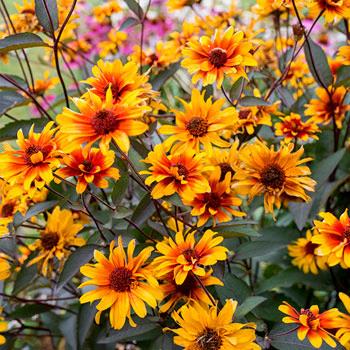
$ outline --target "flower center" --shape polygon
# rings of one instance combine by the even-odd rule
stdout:
[[[123,292],[130,291],[133,282],[132,273],[130,270],[124,267],[117,267],[111,272],[109,277],[110,283],[110,288],[118,292]]]
[[[274,165],[269,165],[264,168],[260,174],[262,184],[267,188],[280,189],[283,187],[285,180],[285,174],[282,168],[278,165],[272,164]]]
[[[310,254],[314,255],[314,252],[316,248],[318,248],[319,245],[311,242],[308,242],[305,247],[305,250],[306,254]]]
[[[194,249],[188,249],[182,252],[182,253],[187,261],[187,262],[192,263],[192,261],[193,259],[198,260],[199,257],[197,253]]]
[[[221,205],[221,199],[219,195],[215,193],[205,193],[204,196],[204,202],[207,203],[207,206],[214,209],[218,209]]]
[[[106,135],[114,131],[118,128],[119,122],[115,115],[112,111],[106,110],[101,110],[93,117],[91,123],[93,128],[98,135]]]
[[[346,239],[350,240],[350,226],[347,226],[343,234]]]
[[[218,68],[223,66],[226,63],[227,59],[227,54],[225,50],[221,48],[215,48],[210,51],[209,58],[210,63],[211,63],[216,67]]]
[[[119,101],[121,94],[121,90],[120,90],[118,85],[117,84],[113,84],[112,83],[111,88],[112,95],[115,101]],[[108,92],[109,85],[107,85],[104,90],[105,94],[106,94],[107,90]]]
[[[306,315],[307,315],[308,319],[308,321],[312,321],[317,319],[317,317],[308,309],[301,309],[301,314]]]
[[[208,128],[208,124],[206,120],[201,117],[194,117],[187,123],[186,128],[190,133],[192,136],[197,137],[201,137],[207,134]]]
[[[93,165],[91,161],[87,160],[84,160],[82,163],[83,167],[84,165],[84,170],[85,172],[89,172],[93,169]]]
[[[241,110],[238,115],[239,119],[247,119],[249,116],[251,112],[252,111],[246,110]]]
[[[14,207],[15,209],[15,204],[13,203],[8,203],[4,205],[3,206],[1,210],[1,217],[9,217],[13,215]]]
[[[42,153],[44,159],[48,156],[52,149],[52,146],[50,145],[43,147],[36,145],[30,145],[25,151],[25,157],[27,164],[32,165],[36,165],[32,162],[31,157],[31,156],[40,152]]]
[[[188,174],[188,171],[184,165],[180,164],[176,164],[175,167],[177,167],[177,171],[179,176],[183,176],[184,180]]]
[[[199,335],[196,340],[198,346],[200,350],[219,350],[222,344],[222,340],[220,335],[219,335],[217,331],[213,330],[214,329],[207,328],[204,332]]]
[[[234,175],[234,171],[230,165],[231,164],[225,163],[220,163],[219,166],[220,166],[221,174],[219,181],[223,181],[224,180],[227,173],[231,173],[232,177]]]
[[[184,282],[180,285],[176,285],[176,291],[182,295],[189,297],[190,297],[193,290],[199,287],[197,280],[194,278],[192,274],[188,274]]]
[[[45,233],[41,238],[41,246],[46,250],[50,250],[54,248],[57,244],[59,241],[59,237],[57,233],[55,232],[48,232],[50,233]]]

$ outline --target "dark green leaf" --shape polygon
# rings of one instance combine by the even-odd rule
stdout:
[[[350,66],[341,66],[337,71],[337,80],[335,86],[341,86],[350,87]]]
[[[304,50],[307,62],[311,73],[318,84],[322,86],[327,86],[331,85],[333,81],[333,77],[327,60],[327,57],[321,46],[315,43],[312,39],[308,38],[308,42],[304,46]]]
[[[255,230],[251,227],[252,224],[256,224],[256,222],[252,221],[238,221],[236,222],[232,222],[228,224],[217,225],[215,228],[215,231],[220,233],[223,237],[227,238],[238,237],[244,237],[248,236],[253,237],[260,237],[261,235]]]
[[[35,12],[38,19],[40,23],[47,33],[49,33],[53,34],[54,32],[58,27],[59,26],[58,11],[56,0],[35,0]]]
[[[242,77],[240,77],[231,87],[229,94],[232,101],[238,100],[240,97],[244,87],[245,79]]]
[[[236,252],[235,259],[241,260],[256,257],[267,255],[283,248],[286,245],[282,242],[278,242],[264,241],[260,240],[260,241],[247,242],[240,245],[237,250]]]
[[[16,308],[11,314],[11,317],[16,318],[30,318],[35,315],[46,312],[52,309],[55,306],[50,306],[42,304],[27,304],[27,305],[20,307]]]
[[[4,38],[0,40],[0,54],[4,54],[10,51],[27,48],[36,47],[41,47],[48,46],[38,35],[31,33],[20,33],[18,34],[14,34]]]
[[[250,296],[252,297],[248,297],[243,303],[239,305],[235,313],[235,317],[240,318],[244,317],[247,314],[252,311],[255,307],[259,305],[266,300],[266,298],[261,296]]]
[[[24,97],[20,94],[15,91],[9,90],[3,90],[5,91],[0,91],[0,116],[15,107],[21,105],[26,102],[26,98]]]
[[[127,5],[130,10],[141,20],[144,16],[143,10],[142,9],[140,5],[134,0],[124,0],[124,1]]]
[[[167,80],[176,73],[177,70],[179,69],[180,65],[179,63],[175,63],[171,65],[166,69],[161,72],[155,77],[150,81],[152,86],[154,90],[160,90],[160,89]]]
[[[121,25],[119,29],[119,31],[122,31],[128,28],[133,27],[141,23],[140,22],[138,19],[137,19],[133,17],[128,17]]]
[[[94,318],[96,313],[96,309],[97,301],[92,304],[86,303],[81,305],[80,308],[78,316],[78,332],[79,348],[83,350],[84,348],[84,344],[87,337],[90,329],[94,321]]]
[[[16,87],[12,84],[2,77],[0,77],[0,89],[13,90],[17,90],[17,87]],[[14,80],[16,83],[22,87],[26,87],[26,82],[21,78],[17,76],[9,74],[2,74],[12,80]]]
[[[280,86],[279,85],[276,89],[277,94],[282,101],[288,108],[291,108],[293,105],[295,101],[294,102],[294,98],[292,94],[287,88]]]
[[[60,322],[59,327],[60,330],[64,336],[64,337],[66,341],[66,350],[77,350],[78,348],[77,326],[77,315],[73,315],[68,318],[67,318]]]
[[[81,266],[89,262],[93,255],[94,250],[98,248],[98,245],[86,245],[81,247],[80,247],[74,252],[70,255],[65,264],[59,278],[56,290],[59,291],[79,270]]]
[[[128,188],[129,178],[129,177],[127,173],[125,175],[124,173],[116,183],[113,188],[111,197],[112,199],[113,204],[116,206],[118,206],[124,197],[126,192]]]
[[[267,106],[271,105],[270,103],[261,98],[253,96],[244,96],[243,98],[239,100],[239,105],[246,107],[255,106]]]
[[[251,295],[251,291],[248,285],[241,279],[232,274],[226,274],[226,275],[223,281],[225,286],[216,286],[215,288],[219,297],[220,301],[224,304],[226,299],[230,299],[231,298],[238,301],[238,303],[242,303]]]
[[[22,129],[23,133],[26,134],[28,133],[32,125],[34,124],[34,131],[38,132],[42,130],[42,129],[46,123],[47,122],[43,119],[37,119],[33,120],[25,120],[15,121],[7,124],[0,129],[0,142],[15,139],[17,138],[17,133],[19,129]]]
[[[36,264],[31,266],[22,266],[16,278],[12,294],[16,295],[19,292],[30,285],[30,281],[31,283],[35,277],[37,273],[37,268]]]

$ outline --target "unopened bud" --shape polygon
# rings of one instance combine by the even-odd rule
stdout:
[[[299,24],[296,24],[292,26],[293,30],[293,33],[296,41],[297,41],[301,40],[304,34],[304,27]]]

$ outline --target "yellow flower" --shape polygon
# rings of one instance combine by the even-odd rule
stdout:
[[[339,59],[343,66],[344,65],[350,65],[350,47],[348,44],[347,46],[343,46],[339,48],[337,58],[339,58]]]
[[[318,244],[312,243],[312,236],[318,234],[317,230],[312,231],[307,229],[306,236],[307,237],[299,238],[294,242],[288,246],[288,250],[289,254],[293,259],[292,264],[296,266],[306,274],[310,272],[314,274],[318,274],[318,270],[327,270],[326,258],[316,255],[316,251],[319,246]]]
[[[147,314],[146,304],[153,308],[157,307],[157,300],[162,300],[162,294],[157,281],[154,277],[151,270],[145,265],[147,260],[150,256],[153,249],[152,247],[148,247],[142,250],[138,256],[133,257],[135,246],[135,239],[130,242],[127,249],[127,256],[125,253],[121,236],[119,236],[117,248],[113,240],[110,245],[110,254],[108,259],[100,252],[95,249],[94,256],[97,263],[84,265],[80,268],[81,273],[89,278],[89,280],[80,284],[79,289],[89,284],[98,287],[83,294],[80,299],[80,303],[92,302],[96,300],[101,299],[96,307],[98,311],[95,317],[96,322],[99,324],[101,313],[110,308],[109,317],[111,325],[115,329],[121,329],[124,325],[127,317],[132,327],[137,327],[131,317],[132,308],[138,317],[144,318]]]
[[[0,316],[0,346],[1,345],[5,344],[6,340],[6,339],[1,333],[6,332],[8,329],[8,324],[2,316]],[[0,309],[0,313],[1,315],[3,309],[1,306]]]
[[[159,132],[163,134],[170,135],[163,143],[167,150],[175,143],[174,150],[182,152],[186,149],[191,148],[198,152],[203,144],[204,150],[211,154],[213,145],[220,147],[230,147],[229,143],[221,139],[217,132],[222,130],[231,128],[237,116],[236,108],[230,107],[225,109],[221,109],[225,102],[224,99],[219,99],[213,103],[211,98],[204,100],[204,92],[202,93],[195,88],[192,92],[191,101],[188,103],[181,99],[180,100],[184,107],[185,112],[174,110],[176,118],[175,125],[164,125],[160,127]]]
[[[193,274],[197,276],[205,276],[205,267],[213,265],[222,260],[226,260],[227,248],[218,245],[223,241],[223,237],[217,236],[215,232],[208,230],[204,232],[201,238],[197,241],[195,237],[196,232],[188,233],[185,237],[185,232],[179,228],[174,240],[169,237],[164,237],[163,241],[157,243],[156,248],[158,253],[163,254],[153,260],[153,266],[156,272],[159,277],[166,276],[169,274],[174,275],[175,283],[179,285],[183,284],[189,274]]]
[[[202,1],[200,0],[168,0],[167,2],[167,6],[170,12],[173,12],[174,10],[178,10],[183,8],[187,6],[191,6],[197,3],[199,3]]]
[[[318,16],[321,11],[325,11],[323,15],[327,23],[333,22],[334,20],[337,21],[343,18],[348,20],[350,17],[350,0],[344,0],[340,1],[338,0],[313,0],[309,5],[309,12],[310,16],[314,17],[314,18]]]
[[[7,258],[8,257],[2,254],[3,255],[0,255],[0,281],[3,280],[7,279],[10,276],[11,272],[11,267]]]
[[[294,144],[290,144],[286,146],[282,145],[276,152],[273,147],[269,148],[263,143],[258,141],[253,144],[247,145],[240,153],[241,166],[237,171],[233,179],[238,182],[236,190],[240,193],[249,195],[249,201],[259,195],[264,195],[264,203],[265,211],[273,214],[274,205],[279,209],[282,203],[295,200],[299,200],[308,201],[310,198],[305,191],[314,191],[315,181],[308,177],[311,173],[310,169],[302,164],[311,160],[311,158],[300,159],[304,152],[302,147],[297,151],[293,153]]]
[[[55,258],[61,262],[61,266],[63,266],[63,261],[70,253],[69,247],[74,246],[81,246],[85,244],[85,239],[77,237],[77,233],[82,230],[83,226],[74,222],[73,217],[73,213],[69,210],[64,209],[62,210],[56,206],[52,213],[48,213],[48,217],[45,229],[40,234],[40,238],[31,246],[31,250],[38,250],[38,255],[30,261],[30,266],[40,261],[40,266],[42,274],[45,276],[49,275],[53,269],[53,263]]]
[[[219,89],[221,86],[225,75],[230,77],[235,80],[242,76],[246,78],[245,67],[258,65],[256,61],[250,52],[252,49],[252,44],[244,39],[244,34],[242,31],[234,32],[234,27],[230,27],[225,31],[217,30],[212,40],[209,36],[202,36],[199,40],[193,40],[189,42],[187,47],[183,50],[184,59],[181,65],[188,70],[190,74],[194,74],[191,81],[196,84],[200,78],[205,86],[216,82]]]
[[[102,58],[104,58],[109,55],[113,55],[117,54],[121,45],[126,41],[128,36],[127,33],[112,28],[109,32],[108,35],[108,40],[100,42],[98,45],[99,49],[100,49],[99,53]]]
[[[339,292],[339,297],[341,300],[347,312],[347,314],[341,313],[336,325],[338,329],[336,333],[336,337],[339,341],[345,348],[346,350],[350,350],[350,296],[346,294],[341,292],[340,294]]]
[[[256,3],[257,4],[252,7],[253,12],[258,13],[261,17],[265,17],[277,12],[284,12],[287,10],[287,6],[285,5],[289,5],[290,8],[291,2],[290,0],[257,0]]]
[[[255,331],[255,324],[251,323],[245,324],[232,322],[237,305],[237,300],[228,299],[220,312],[217,306],[207,306],[196,303],[193,305],[186,305],[181,308],[179,312],[173,312],[172,316],[175,321],[180,327],[176,329],[167,329],[175,333],[174,342],[185,350],[207,350],[211,349],[230,350],[259,350],[262,348],[254,342],[256,338]]]
[[[59,81],[59,78],[57,77],[50,78],[50,72],[45,70],[43,79],[39,79],[35,80],[34,87],[35,93],[41,96],[43,96],[48,90],[52,89],[56,86]]]
[[[107,25],[110,21],[110,17],[114,14],[120,12],[122,9],[119,4],[119,1],[112,0],[108,0],[108,1],[98,6],[94,6],[92,12],[93,15],[99,23],[107,23]]]

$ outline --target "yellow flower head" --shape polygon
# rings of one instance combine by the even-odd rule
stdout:
[[[99,53],[102,58],[104,58],[109,55],[113,55],[117,54],[121,45],[126,41],[128,36],[127,33],[112,28],[109,32],[108,35],[108,40],[100,42],[98,45],[99,49],[100,49]]]
[[[213,38],[206,36],[202,36],[199,40],[194,40],[189,42],[187,47],[183,50],[184,59],[181,65],[188,70],[191,75],[193,73],[192,82],[197,84],[198,80],[203,80],[203,85],[207,85],[217,83],[218,89],[222,85],[225,75],[230,77],[235,80],[242,76],[246,78],[245,67],[258,65],[250,51],[252,50],[252,44],[244,39],[244,34],[242,31],[234,32],[234,27],[230,27],[225,31],[217,30]]]
[[[107,23],[107,25],[110,21],[110,17],[114,14],[120,12],[122,9],[119,4],[119,1],[112,0],[108,0],[108,1],[98,6],[94,6],[93,10],[92,11],[93,15],[99,23]]]
[[[11,266],[6,255],[2,254],[0,256],[0,281],[3,280],[7,279],[11,274]]]
[[[313,0],[309,5],[309,12],[310,16],[316,18],[321,11],[325,11],[323,15],[327,24],[334,21],[338,21],[343,18],[348,20],[350,17],[350,0]]]
[[[170,12],[181,9],[187,6],[191,6],[197,3],[199,3],[202,1],[200,0],[168,0],[167,2],[167,6]]]
[[[6,339],[1,333],[6,332],[8,329],[8,324],[2,316],[0,316],[0,346],[1,345],[5,344],[6,340]],[[3,309],[0,306],[0,314],[1,314]]]
[[[110,308],[109,317],[111,325],[115,329],[121,329],[124,325],[127,317],[132,327],[137,327],[131,317],[132,308],[138,317],[144,318],[147,314],[146,304],[153,308],[157,307],[157,300],[162,300],[162,293],[158,286],[158,282],[154,277],[151,270],[147,267],[146,262],[149,258],[153,249],[152,247],[148,247],[142,250],[138,255],[134,257],[135,239],[129,243],[126,255],[123,245],[122,239],[119,235],[117,248],[114,241],[111,242],[109,258],[107,258],[100,252],[95,249],[94,256],[96,263],[82,266],[80,270],[83,275],[87,276],[89,280],[81,284],[79,288],[89,285],[96,286],[96,288],[83,294],[80,299],[81,303],[91,302],[101,299],[96,307],[98,311],[95,317],[96,322],[100,323],[100,316],[103,311]]]
[[[342,65],[350,65],[350,47],[348,44],[347,46],[343,46],[339,48],[337,57],[342,63]]]
[[[40,95],[44,95],[47,91],[52,89],[56,86],[59,81],[58,77],[49,78],[50,74],[50,72],[45,70],[43,79],[37,79],[34,84],[34,89],[36,94]]]
[[[345,348],[346,350],[350,350],[350,296],[346,294],[341,292],[340,294],[339,292],[339,297],[341,300],[347,312],[347,314],[341,313],[339,319],[337,319],[334,326],[338,329],[336,333],[336,337],[339,341]]]

